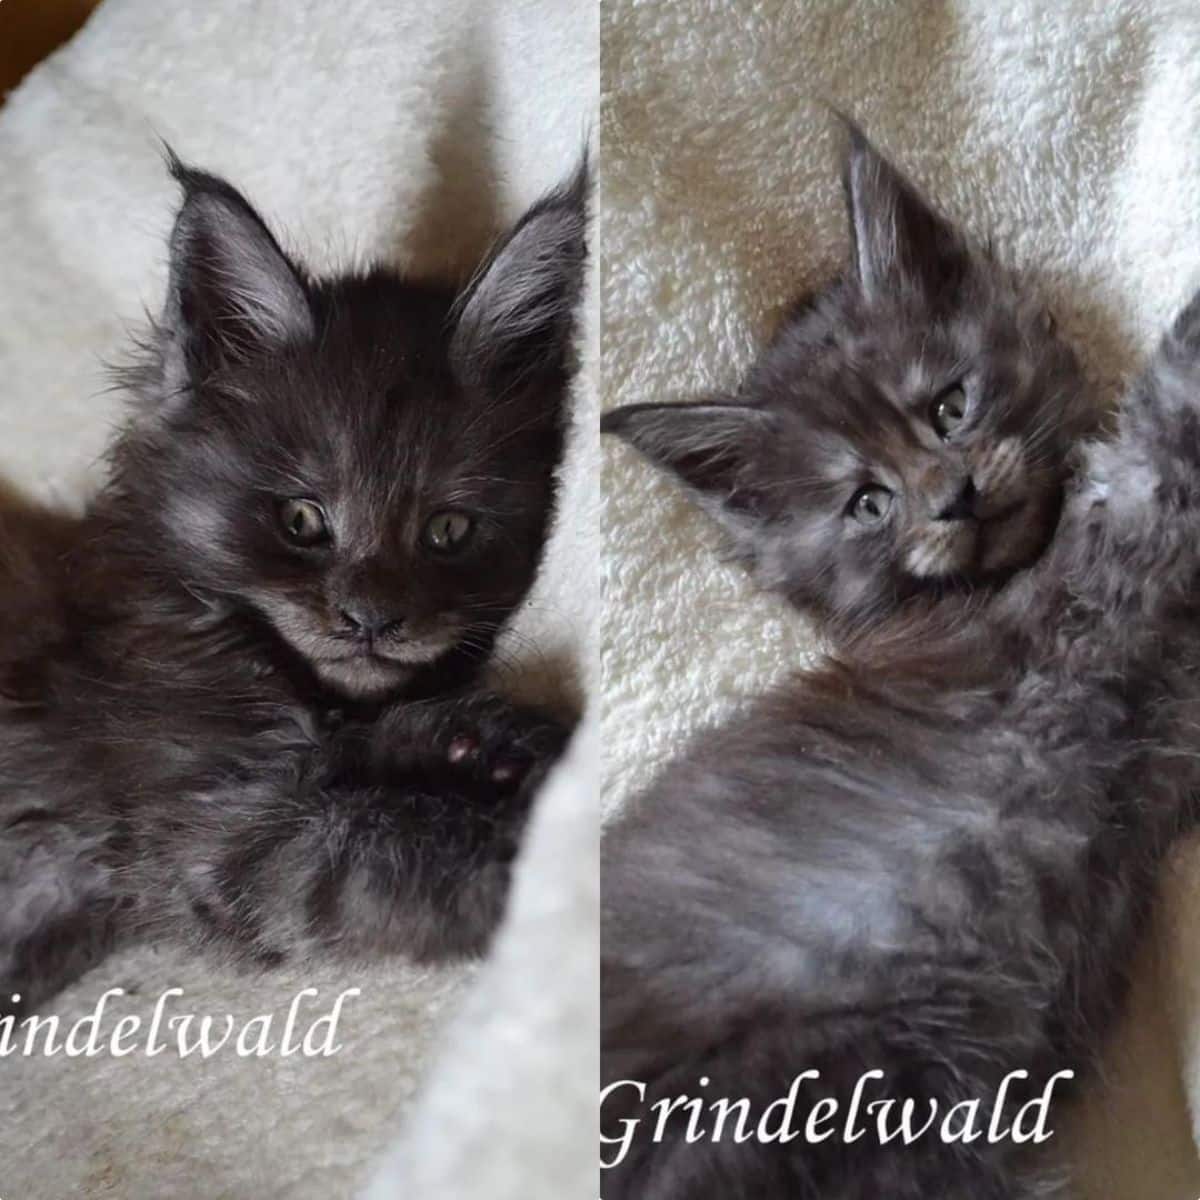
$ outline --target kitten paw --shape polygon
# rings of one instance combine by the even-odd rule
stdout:
[[[542,714],[510,706],[505,702],[489,697],[465,706],[448,724],[449,736],[444,748],[446,762],[484,778],[502,792],[514,792],[529,780],[540,780],[562,751],[567,739],[567,731]]]
[[[487,762],[483,744],[477,737],[470,734],[461,733],[453,736],[446,750],[447,760],[454,765],[460,765],[487,775],[491,782],[505,790],[515,788],[535,764],[535,759],[513,757],[497,758]]]

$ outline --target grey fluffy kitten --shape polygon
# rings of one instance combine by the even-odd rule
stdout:
[[[1085,1070],[1123,998],[1123,971],[1154,893],[1156,871],[1200,784],[1196,678],[1200,659],[1200,297],[1183,314],[1123,406],[1114,440],[1084,445],[1053,538],[1040,559],[980,600],[956,593],[894,613],[814,671],[796,677],[728,723],[693,740],[615,827],[603,847],[603,1079],[644,1081],[644,1102],[629,1088],[614,1091],[604,1109],[605,1130],[618,1136],[623,1118],[642,1119],[628,1157],[603,1178],[605,1200],[779,1199],[1012,1200],[1057,1194],[1058,1181],[1012,1141],[945,1144],[934,1135],[907,1146],[835,1137],[820,1144],[686,1140],[679,1118],[654,1143],[652,1103],[665,1097],[749,1098],[756,1117],[806,1069],[822,1072],[813,1095],[837,1097],[844,1113],[857,1080],[872,1069],[887,1075],[874,1093],[951,1104],[977,1098],[985,1127],[1005,1075],[1029,1070],[1036,1092],[1057,1069]],[[851,310],[895,324],[887,379],[923,378],[928,346],[983,346],[989,328],[1021,348],[1009,386],[1048,379],[1037,420],[1052,425],[1057,405],[1073,421],[1081,388],[1070,359],[1019,295],[858,136],[848,163],[858,272],[841,287],[859,291]],[[736,527],[755,560],[758,540],[772,567],[768,579],[811,578],[811,539],[788,540],[789,513],[739,504],[756,479],[753,457],[709,490],[694,460],[674,454],[665,412],[651,447]],[[694,447],[692,424],[683,424],[683,446]]]
[[[584,259],[584,174],[528,211],[463,290],[406,280],[385,268],[318,280],[289,259],[249,203],[224,180],[172,163],[185,196],[171,236],[168,302],[137,366],[126,375],[137,411],[112,448],[110,480],[78,525],[9,516],[0,532],[0,876],[0,1005],[28,1010],[123,937],[168,934],[266,963],[309,951],[405,952],[420,958],[479,952],[497,923],[531,793],[564,742],[557,722],[479,691],[472,681],[534,578],[544,542],[560,448],[572,322]]]

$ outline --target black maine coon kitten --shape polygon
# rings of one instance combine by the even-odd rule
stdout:
[[[173,935],[269,963],[306,950],[401,951],[422,959],[479,952],[498,921],[530,796],[565,739],[555,721],[478,690],[472,681],[535,577],[550,516],[584,253],[584,174],[527,211],[463,290],[409,281],[384,268],[317,280],[289,259],[248,202],[227,182],[172,162],[185,196],[171,236],[168,302],[135,368],[125,376],[137,409],[112,449],[110,479],[77,525],[42,517],[55,532],[54,552],[19,513],[0,524],[0,935],[0,1005],[28,1011],[124,936]]]
[[[602,1177],[605,1200],[933,1200],[1022,1200],[1061,1194],[1061,1180],[1013,1140],[944,1143],[935,1132],[907,1146],[869,1135],[848,1144],[840,1125],[860,1078],[882,1070],[865,1097],[915,1098],[918,1127],[931,1109],[976,1101],[986,1131],[1006,1075],[1029,1071],[1006,1115],[1061,1069],[1085,1072],[1123,999],[1124,970],[1154,894],[1157,869],[1174,836],[1191,821],[1200,764],[1200,296],[1182,314],[1122,409],[1114,439],[1082,445],[1052,540],[1037,561],[981,597],[949,591],[934,605],[906,606],[720,727],[695,738],[612,830],[603,846],[602,1033],[606,1135],[628,1140],[622,1162]],[[922,358],[955,360],[965,330],[996,329],[1033,355],[1007,386],[1039,376],[1054,381],[1034,411],[1040,429],[1077,406],[1079,382],[1063,351],[1020,312],[1036,312],[857,135],[852,136],[849,174],[858,274],[840,286],[860,293],[852,310],[893,327],[892,357],[854,385],[913,377]],[[675,469],[775,564],[770,579],[810,578],[812,539],[789,539],[791,512],[740,502],[754,488],[759,460],[737,439],[698,441],[694,416],[683,417],[676,444],[665,409],[638,445]],[[806,1097],[833,1097],[841,1106],[830,1141],[735,1142],[732,1116],[717,1141],[708,1107],[691,1142],[685,1111],[656,1129],[656,1101],[748,1099],[750,1125],[808,1069],[822,1077],[802,1088],[797,1129],[804,1131]],[[767,483],[788,470],[766,438],[748,445],[768,452]],[[884,524],[920,498],[893,488]],[[639,418],[635,412],[609,419],[624,434]],[[813,519],[802,500],[796,526]]]

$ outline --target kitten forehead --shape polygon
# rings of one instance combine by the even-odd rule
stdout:
[[[942,385],[942,373],[936,370],[924,355],[920,353],[908,361],[903,378],[903,390],[909,396],[921,396]]]
[[[997,323],[993,322],[990,329],[980,316],[967,313],[962,313],[950,325],[951,338],[956,348],[963,354],[974,357],[984,354],[989,349],[1001,332],[997,327]],[[1007,322],[1004,327],[1004,333],[1010,336]],[[992,341],[988,337],[990,332]]]
[[[829,435],[821,439],[812,446],[817,462],[828,475],[835,477],[851,476],[861,471],[864,465],[864,457],[860,448],[840,431],[830,431]]]

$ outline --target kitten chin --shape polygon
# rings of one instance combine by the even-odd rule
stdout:
[[[310,660],[313,669],[322,683],[352,699],[370,700],[381,699],[390,694],[402,691],[415,672],[415,667],[386,661],[371,657],[357,656],[346,660]]]
[[[979,575],[985,579],[1002,578],[1032,565],[1050,542],[1057,522],[1062,500],[1062,486],[1039,492],[989,521],[982,532],[977,560]]]
[[[437,645],[419,646],[392,651],[386,654],[367,653],[351,655],[344,658],[309,658],[309,663],[322,683],[350,698],[364,700],[378,700],[404,691],[407,685],[420,673],[435,668],[454,651],[455,647],[448,641]]]

